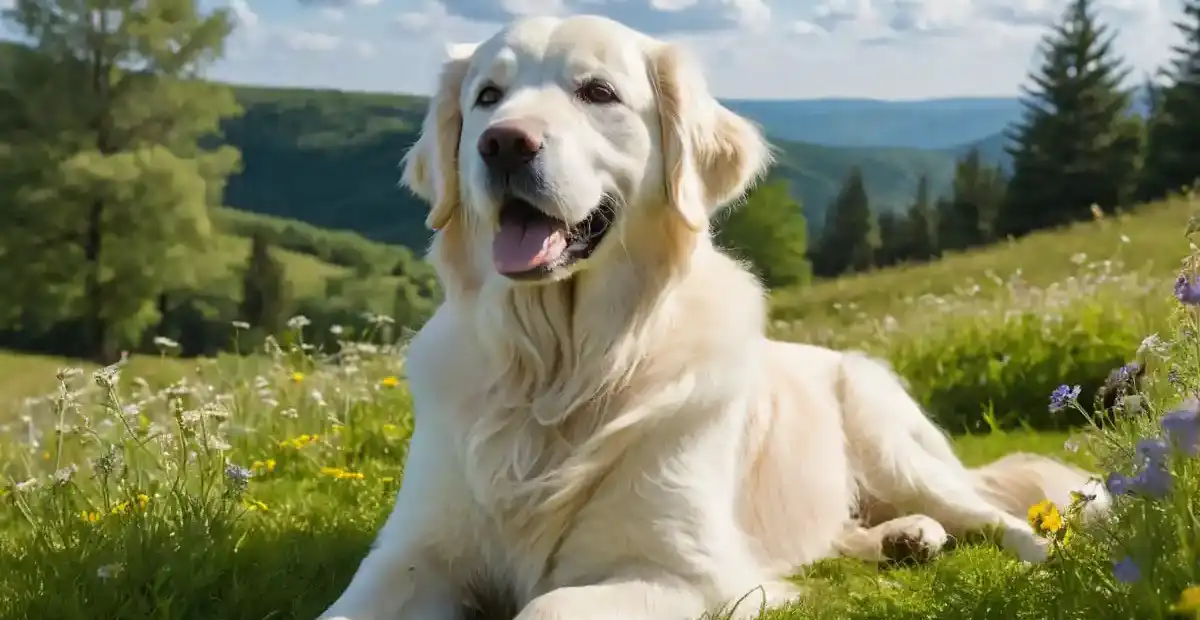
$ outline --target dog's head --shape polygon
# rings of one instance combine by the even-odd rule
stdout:
[[[669,217],[691,235],[707,234],[709,220],[720,208],[738,198],[769,164],[771,151],[757,127],[720,105],[708,90],[700,70],[679,49],[601,17],[579,16],[563,19],[541,17],[520,19],[479,45],[452,46],[418,140],[405,158],[404,184],[433,205],[427,224],[437,231],[468,220],[480,234],[457,233],[457,241],[490,258],[490,274],[521,281],[556,281],[603,262],[607,257],[654,241],[634,232],[660,229],[653,220]]]

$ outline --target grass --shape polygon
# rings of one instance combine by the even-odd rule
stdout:
[[[0,433],[0,478],[9,481],[0,502],[0,617],[7,619],[160,618],[282,619],[315,617],[342,590],[391,506],[400,480],[411,421],[401,350],[368,336],[332,355],[308,349],[295,331],[257,356],[191,361],[137,357],[121,368],[60,372],[61,359],[0,355],[0,397],[21,404],[10,412],[8,433]],[[1160,415],[1200,386],[1200,311],[1170,298],[1170,269],[1185,252],[1162,253],[1148,266],[1102,268],[1104,240],[1087,247],[1101,261],[1048,261],[1050,251],[1066,253],[1074,239],[1112,224],[1060,232],[1059,243],[1036,237],[1008,247],[950,258],[944,265],[883,272],[841,284],[857,292],[866,323],[883,324],[889,314],[903,333],[877,332],[878,347],[911,374],[937,364],[944,350],[972,352],[980,339],[1003,342],[1014,360],[1000,366],[1043,369],[1042,374],[997,370],[991,385],[955,371],[968,357],[957,358],[914,382],[919,393],[975,388],[966,395],[1027,393],[1043,412],[1048,398],[1038,376],[1068,377],[1094,347],[1131,357],[1151,323],[1161,333],[1137,354],[1149,370],[1142,392],[1096,426],[1054,431],[988,430],[957,436],[954,449],[970,464],[980,464],[1017,449],[1056,455],[1097,471],[1131,475],[1146,455],[1172,474],[1169,493],[1156,493],[1151,484],[1119,499],[1113,518],[1094,530],[1066,523],[1072,534],[1043,566],[1023,567],[988,543],[969,541],[927,566],[881,567],[834,559],[807,568],[795,577],[812,593],[798,608],[767,614],[777,620],[941,619],[1078,620],[1181,617],[1171,607],[1200,574],[1200,463],[1180,452],[1159,458]],[[979,291],[954,290],[980,270],[1017,265],[1023,255],[1031,285],[1016,287],[1011,279]],[[900,302],[883,285],[906,281],[915,297],[929,289],[950,311],[931,317],[930,306]],[[1125,221],[1123,230],[1154,230],[1159,208],[1173,213],[1177,240],[1182,208],[1169,204]],[[1120,581],[1113,560],[1140,568],[1139,578]],[[1159,315],[1118,330],[1144,308]],[[994,423],[994,413],[976,409],[963,415]],[[248,467],[255,474],[244,484],[231,464]],[[1078,420],[1095,411],[1071,401]],[[801,339],[803,324],[779,327]],[[1036,316],[1038,322],[1003,319],[1004,310],[1017,317]],[[1197,429],[1194,414],[1183,429]]]

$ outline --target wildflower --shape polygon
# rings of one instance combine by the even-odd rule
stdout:
[[[124,565],[119,563],[114,563],[101,566],[97,569],[97,575],[100,579],[105,580],[116,578],[124,571]]]
[[[330,326],[329,330],[332,335],[339,336],[343,334],[344,330],[343,326],[336,324]]]
[[[157,336],[152,339],[154,344],[161,349],[176,349],[180,347],[179,343],[169,338],[161,336]]]
[[[277,464],[276,460],[272,458],[268,458],[264,460],[257,460],[252,463],[250,468],[255,471],[272,472],[275,468]]]
[[[250,480],[253,476],[253,472],[245,467],[232,463],[227,463],[225,469],[225,476],[230,489],[233,493],[238,494],[242,493],[247,487]]]
[[[1144,460],[1146,464],[1161,464],[1165,462],[1169,454],[1169,447],[1163,439],[1154,438],[1150,439],[1142,439],[1138,441],[1135,447],[1136,453]]]
[[[281,447],[290,447],[296,449],[300,449],[310,444],[315,442],[319,439],[319,435],[315,434],[311,435],[307,434],[303,434],[295,438],[282,440],[278,445]]]
[[[1138,356],[1143,356],[1150,354],[1157,356],[1165,356],[1168,352],[1170,346],[1165,342],[1155,333],[1144,338],[1137,351]]]
[[[66,467],[57,470],[52,476],[54,483],[58,485],[65,485],[71,482],[72,479],[78,468],[73,464],[71,464]]]
[[[1052,412],[1057,412],[1064,409],[1077,399],[1080,393],[1081,389],[1079,385],[1069,386],[1064,384],[1055,389],[1051,394],[1049,410]]]
[[[1128,477],[1118,472],[1112,472],[1107,476],[1105,484],[1108,491],[1113,495],[1125,495],[1131,493],[1133,489],[1133,481]]]
[[[230,323],[235,329],[242,330],[247,330],[251,327],[248,322],[242,321],[234,321]]]
[[[330,467],[320,467],[320,473],[333,477],[336,479],[350,479],[361,480],[365,478],[365,475],[359,472],[354,472],[348,471],[342,468]]]
[[[1126,556],[1120,560],[1113,562],[1113,575],[1119,582],[1126,583],[1132,583],[1140,579],[1141,575],[1140,569],[1130,556]]]
[[[93,373],[93,380],[98,386],[104,389],[109,389],[113,387],[118,383],[120,371],[120,363],[100,368]]]
[[[90,523],[94,523],[98,522],[101,518],[100,513],[93,511],[89,511],[85,510],[80,512],[80,516],[81,520]]]
[[[1100,389],[1102,405],[1105,409],[1112,409],[1117,403],[1119,399],[1137,390],[1139,381],[1145,373],[1145,366],[1136,361],[1124,365],[1111,371],[1104,384]]]
[[[1173,480],[1172,474],[1162,463],[1150,462],[1133,479],[1133,485],[1136,491],[1146,496],[1158,499],[1166,496],[1170,491]]]
[[[394,388],[398,386],[399,382],[398,378],[394,376],[389,376],[384,378],[381,382],[381,386],[385,388]]]
[[[1177,279],[1174,286],[1174,294],[1178,301],[1186,305],[1200,305],[1200,279],[1189,277],[1184,274],[1180,274]]]
[[[1098,204],[1093,203],[1090,208],[1091,214],[1095,221],[1100,221],[1104,219],[1104,212]]]
[[[265,512],[268,511],[268,506],[264,503],[258,500],[255,500],[251,498],[243,498],[243,503],[248,510],[256,510]]]
[[[298,315],[289,319],[285,325],[290,329],[300,329],[306,326],[311,325],[311,321],[304,315]]]
[[[1168,438],[1178,449],[1190,456],[1200,455],[1200,421],[1197,416],[1200,411],[1200,401],[1192,399],[1184,406],[1163,415],[1160,424]]]
[[[1063,529],[1065,525],[1056,505],[1052,501],[1047,499],[1031,506],[1028,511],[1028,521],[1037,533],[1044,536],[1057,534]]]
[[[1177,602],[1171,606],[1171,611],[1178,613],[1194,613],[1200,610],[1200,585],[1192,585],[1182,591]]]
[[[304,373],[296,371],[291,374],[291,381],[295,383],[301,383],[305,377]]]

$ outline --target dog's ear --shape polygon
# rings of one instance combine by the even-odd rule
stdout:
[[[711,95],[699,67],[678,48],[665,44],[651,58],[651,76],[656,92],[662,135],[665,179],[668,199],[692,230],[699,231],[706,228],[711,217],[723,207],[740,198],[766,171],[773,160],[771,148],[760,129],[754,124],[724,107]]]
[[[461,88],[469,67],[470,58],[475,46],[459,44],[447,48],[448,59],[443,64],[435,93],[429,103],[422,125],[420,136],[403,158],[402,183],[432,206],[425,225],[434,230],[444,228],[459,207],[458,147],[462,123],[462,112],[459,101]]]

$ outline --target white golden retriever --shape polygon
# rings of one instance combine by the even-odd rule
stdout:
[[[695,65],[676,48],[601,17],[522,18],[478,46],[455,47],[444,67],[419,139],[405,159],[405,184],[433,205],[427,223],[437,231],[429,254],[447,293],[445,302],[414,338],[408,351],[408,376],[415,407],[415,429],[396,506],[347,588],[322,617],[346,620],[462,620],[484,593],[499,593],[520,620],[654,620],[695,618],[746,596],[738,617],[798,596],[786,576],[815,560],[840,554],[879,561],[894,541],[939,549],[948,536],[998,526],[1003,546],[1024,561],[1044,559],[1046,547],[1022,518],[1027,506],[1047,496],[1064,505],[1070,490],[1089,486],[1088,473],[1039,457],[1015,455],[977,471],[967,470],[888,367],[861,355],[768,340],[763,288],[740,264],[715,248],[709,234],[710,217],[743,194],[770,163],[770,148],[757,128],[717,103]]]

